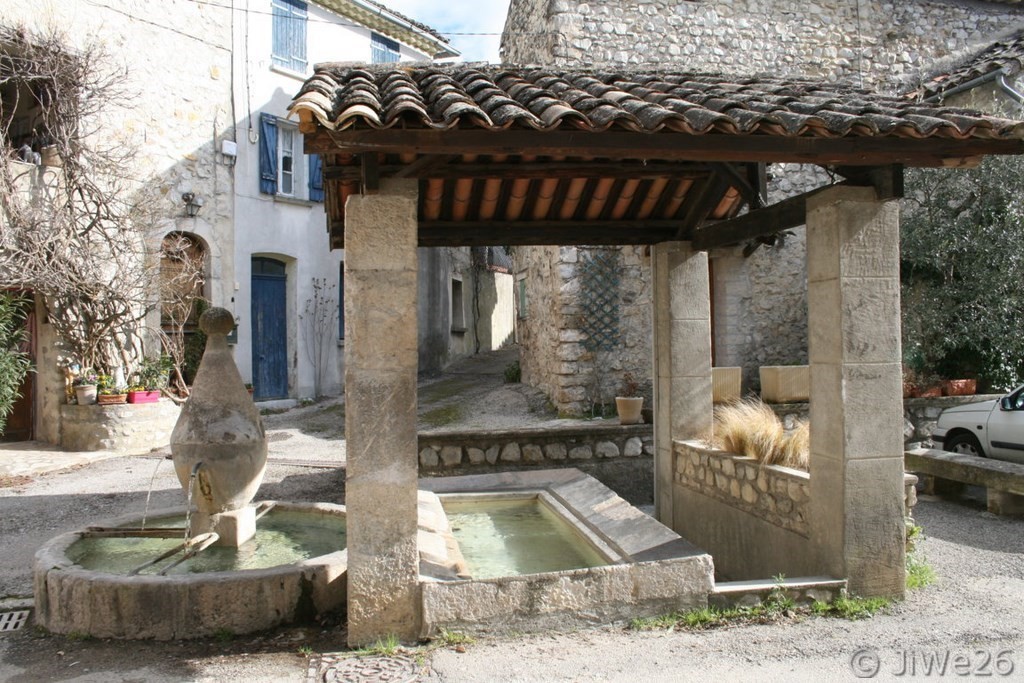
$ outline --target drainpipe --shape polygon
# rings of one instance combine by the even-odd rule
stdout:
[[[929,103],[937,102],[975,88],[988,82],[994,80],[1002,92],[1019,104],[1024,104],[1024,95],[1009,84],[1007,73],[1001,68],[985,74],[953,88],[943,91],[924,100]]]

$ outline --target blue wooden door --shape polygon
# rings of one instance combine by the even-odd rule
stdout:
[[[252,297],[251,317],[252,321],[252,356],[254,399],[259,400],[285,398],[288,392],[286,279],[284,263],[270,258],[253,258],[251,291]]]

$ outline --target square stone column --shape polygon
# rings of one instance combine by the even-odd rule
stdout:
[[[707,437],[711,433],[713,414],[711,371],[711,316],[708,260],[706,252],[693,250],[689,242],[670,242],[655,245],[652,263],[654,288],[653,305],[655,476],[655,510],[657,519],[670,528],[678,529],[673,510],[673,473],[674,467],[673,440]]]
[[[877,201],[873,187],[834,187],[807,200],[807,246],[811,448],[810,469],[812,539],[824,573],[847,578],[852,595],[901,597],[905,591],[903,455],[903,406],[902,402],[898,201]]]
[[[418,638],[421,626],[417,540],[417,340],[417,182],[413,180],[382,180],[379,194],[349,197],[345,210],[345,373],[347,465],[346,490],[348,577],[348,645],[363,646],[394,634],[407,643]]]

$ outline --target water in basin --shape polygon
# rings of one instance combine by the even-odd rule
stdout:
[[[608,563],[573,527],[536,498],[508,500],[487,499],[475,501],[455,500],[442,500],[442,505],[473,579],[491,578],[601,566]]]
[[[211,547],[171,570],[168,575],[267,568],[301,561],[346,548],[346,526],[344,517],[274,509],[257,521],[256,537],[237,548]],[[68,552],[69,559],[86,569],[123,575],[181,543],[182,539],[118,538],[84,538],[70,545]],[[147,527],[184,527],[184,516],[155,519],[147,523]],[[142,575],[155,574],[173,559],[169,559],[143,571]]]

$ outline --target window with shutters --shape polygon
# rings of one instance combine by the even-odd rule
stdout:
[[[272,0],[272,61],[274,65],[300,73],[305,73],[307,64],[306,55],[306,41],[307,4],[299,0]]]
[[[259,187],[261,193],[320,202],[324,200],[324,194],[321,158],[316,154],[307,155],[302,152],[303,139],[295,124],[263,112],[260,117],[259,154],[260,170]]]
[[[400,62],[400,48],[397,42],[376,33],[371,33],[371,63],[379,64],[386,63]]]

